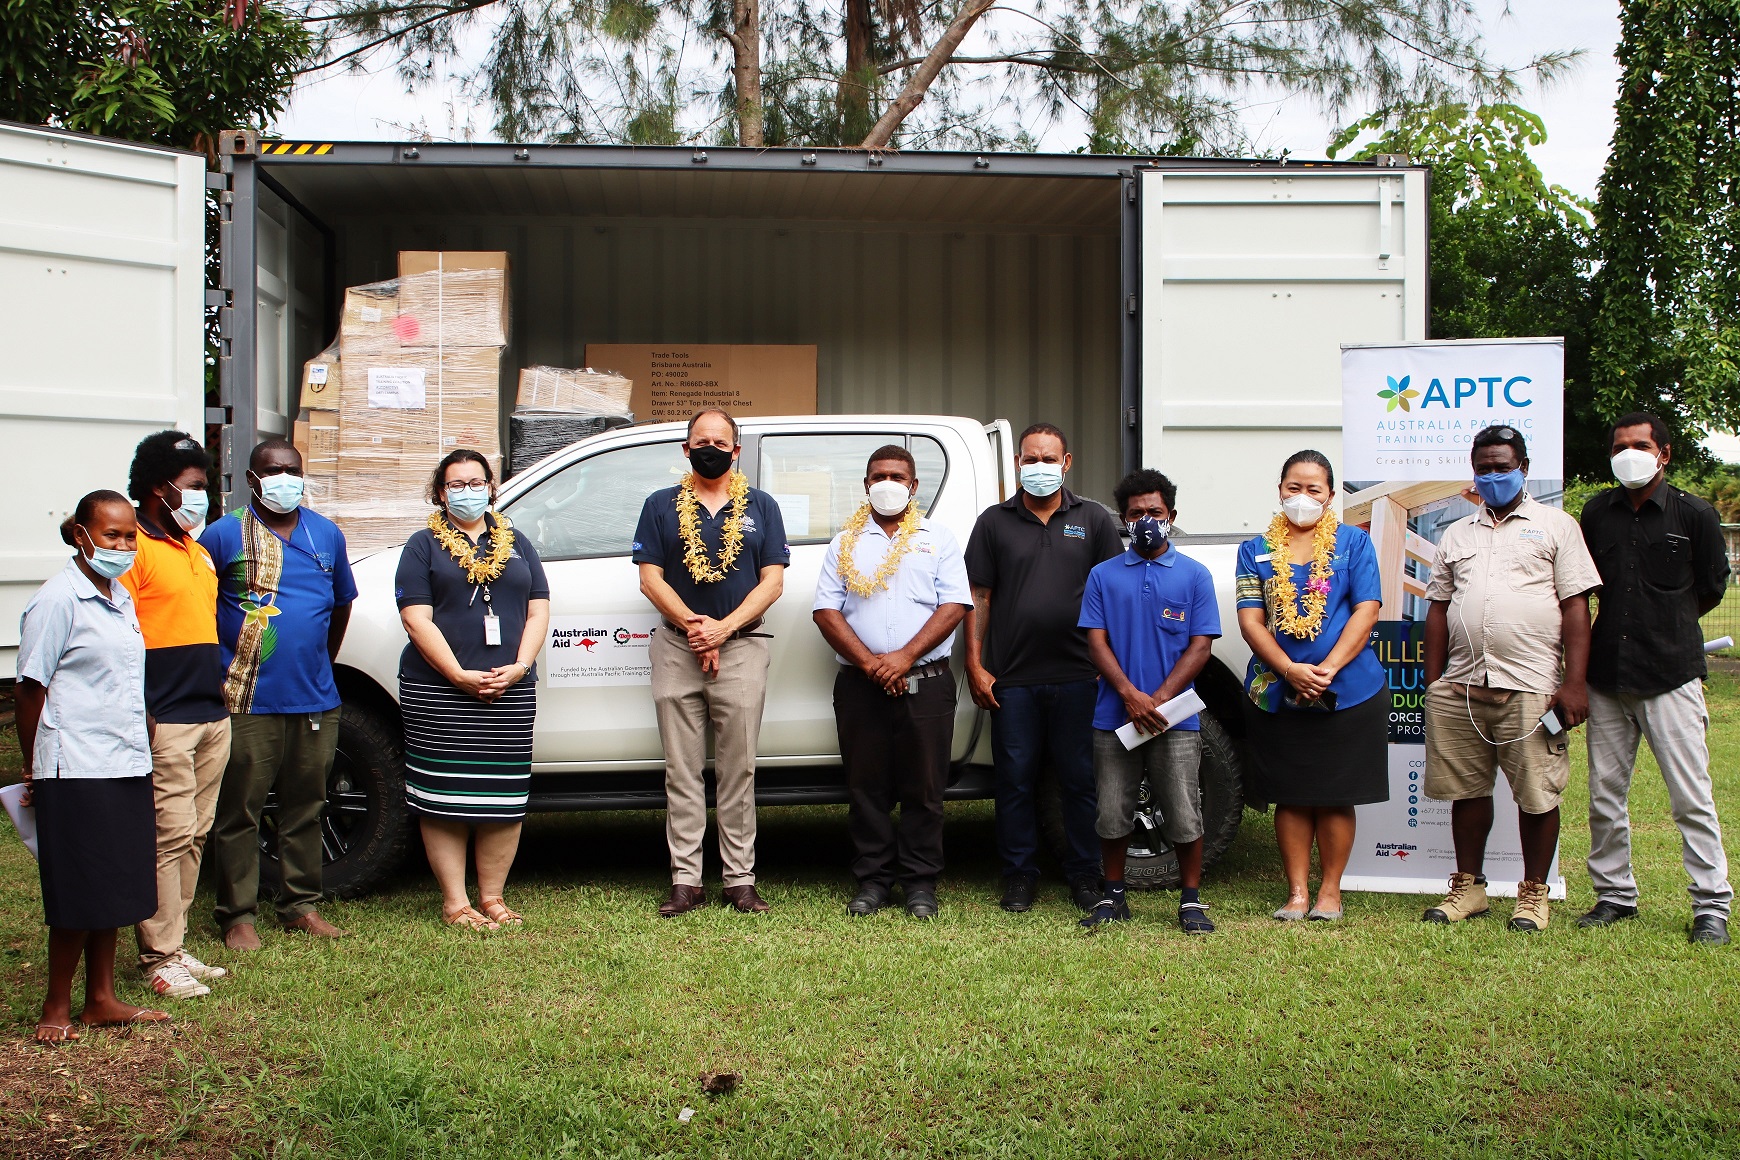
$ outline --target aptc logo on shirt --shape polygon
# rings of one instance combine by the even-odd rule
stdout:
[[[1519,539],[1538,542],[1545,542],[1547,538],[1545,531],[1541,529],[1531,528],[1523,528],[1518,531]]]
[[[1161,616],[1165,619],[1171,620],[1182,623],[1186,620],[1186,612],[1182,609],[1162,608],[1161,612]]]
[[[1086,539],[1086,526],[1065,524],[1063,531],[1065,538]]]
[[[757,527],[754,517],[746,514],[741,521],[741,525],[744,531],[751,532],[755,531]]]

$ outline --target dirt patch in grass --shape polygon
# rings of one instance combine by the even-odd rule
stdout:
[[[190,1027],[173,1032],[142,1029],[86,1029],[78,1042],[48,1048],[16,1034],[0,1045],[0,1155],[27,1160],[140,1153],[173,1158],[228,1156],[258,1144],[259,1132],[255,1109],[245,1092],[233,1090],[233,1081],[258,1069],[257,1057]]]

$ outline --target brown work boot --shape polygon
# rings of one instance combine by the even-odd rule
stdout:
[[[223,938],[225,947],[233,951],[250,952],[262,949],[262,943],[258,936],[254,923],[238,923],[224,932]]]
[[[1508,926],[1510,930],[1539,933],[1544,931],[1549,923],[1548,887],[1542,882],[1524,880],[1519,882],[1516,904]]]
[[[336,938],[345,937],[349,932],[335,926],[320,917],[317,912],[311,911],[285,924],[285,929],[304,933],[313,937],[326,938]]]
[[[748,913],[759,913],[766,912],[771,908],[758,894],[753,884],[723,887],[723,902],[732,906],[739,912]]]
[[[1450,890],[1446,898],[1438,905],[1425,911],[1421,921],[1448,924],[1487,914],[1489,907],[1485,885],[1477,881],[1474,874],[1458,872],[1449,877]]]
[[[673,917],[687,913],[706,904],[706,896],[704,887],[678,883],[672,885],[668,899],[658,909],[659,916],[663,918]]]

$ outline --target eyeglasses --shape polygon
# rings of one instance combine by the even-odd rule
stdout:
[[[489,482],[485,480],[474,480],[470,481],[456,480],[444,484],[444,490],[450,495],[458,495],[467,491],[480,492],[487,492],[490,486]]]

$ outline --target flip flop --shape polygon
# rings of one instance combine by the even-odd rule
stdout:
[[[96,1022],[88,1022],[81,1016],[75,1017],[75,1021],[82,1026],[91,1028],[162,1024],[172,1022],[172,1017],[166,1012],[150,1009],[140,1009],[125,1020],[111,1020]]]
[[[450,914],[443,913],[443,921],[445,925],[476,931],[493,931],[499,929],[499,925],[468,905]]]
[[[39,1022],[36,1026],[35,1042],[48,1046],[57,1046],[71,1042],[76,1042],[80,1037],[74,1029],[75,1024],[58,1025]],[[57,1038],[43,1038],[41,1033],[45,1028],[60,1033]]]
[[[507,907],[503,899],[497,898],[489,900],[480,900],[480,904],[484,913],[489,920],[500,925],[520,925],[524,922],[523,916]]]

